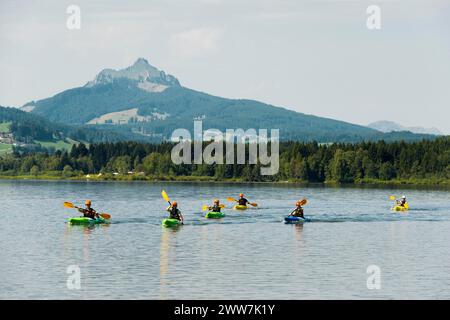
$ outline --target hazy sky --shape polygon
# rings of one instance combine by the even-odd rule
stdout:
[[[225,97],[254,99],[306,113],[334,118],[364,125],[376,120],[393,120],[407,126],[435,127],[450,135],[450,0],[353,1],[349,0],[257,0],[253,1],[229,0],[101,1],[96,0],[46,1],[0,0],[0,105],[20,106],[29,101],[51,96],[65,89],[83,85],[104,68],[122,68],[132,64],[139,57],[144,57],[153,65],[177,77],[183,86]],[[367,7],[373,3],[381,7],[381,30],[370,30],[366,27]],[[81,30],[69,30],[66,26],[67,8],[72,3],[81,8]]]

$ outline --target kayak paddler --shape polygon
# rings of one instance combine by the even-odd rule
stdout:
[[[397,200],[397,204],[402,207],[405,207],[406,203],[406,197],[404,194],[401,198],[401,200]]]
[[[215,199],[214,201],[214,205],[207,208],[211,212],[221,212],[220,202],[219,199]]]
[[[99,215],[96,210],[94,210],[91,206],[91,200],[86,200],[85,203],[86,208],[78,208],[78,211],[84,214],[82,215],[85,217],[87,217],[93,219],[99,218]]]
[[[296,207],[290,214],[290,216],[299,217],[305,219],[304,217],[304,213],[303,209],[301,205],[301,201],[297,201],[296,203]]]
[[[176,219],[180,221],[181,221],[182,225],[184,223],[184,219],[183,216],[178,208],[177,202],[175,201],[171,203],[171,204],[167,209],[170,215],[169,216],[170,219]]]
[[[248,206],[246,205],[250,202],[245,198],[243,193],[240,193],[239,197],[238,204],[244,206]]]

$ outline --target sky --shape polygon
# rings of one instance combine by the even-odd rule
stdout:
[[[0,105],[19,107],[30,101],[45,98],[67,89],[83,85],[104,68],[120,69],[132,64],[140,57],[147,59],[149,63],[178,78],[183,86],[223,97],[253,99],[301,112],[365,125],[376,120],[393,120],[405,126],[435,127],[450,135],[450,0],[392,0],[388,1],[342,0],[146,0],[139,1],[99,0],[58,0],[50,1],[0,0]],[[367,9],[371,4],[380,7],[380,29],[372,30],[367,27]],[[80,7],[80,29],[71,30],[66,26],[69,15],[66,10],[71,4]]]

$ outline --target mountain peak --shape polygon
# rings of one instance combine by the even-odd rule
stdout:
[[[413,133],[420,134],[443,135],[443,133],[436,128],[413,127],[409,127],[403,126],[395,122],[391,121],[384,120],[380,120],[369,124],[367,127],[380,131],[384,133],[402,131],[409,131]]]
[[[133,65],[150,65],[148,61],[144,58],[140,57],[140,59],[139,57]]]
[[[180,86],[179,82],[175,77],[164,72],[149,64],[147,60],[143,58],[138,58],[133,65],[123,69],[118,70],[110,69],[104,69],[97,75],[93,81],[89,81],[86,85],[86,87],[91,87],[103,84],[107,84],[119,79],[125,79],[135,81],[138,87],[146,91],[155,92],[160,92],[171,86]]]

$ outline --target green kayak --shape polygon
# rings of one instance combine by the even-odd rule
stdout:
[[[167,218],[162,221],[162,225],[166,227],[173,227],[177,226],[181,224],[181,221],[177,220],[178,219],[173,219]]]
[[[225,217],[225,214],[221,212],[208,212],[205,216],[205,218],[218,219]]]
[[[74,217],[68,219],[68,223],[72,224],[73,225],[82,225],[99,224],[106,223],[109,221],[101,217],[94,219],[86,217]]]

